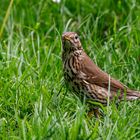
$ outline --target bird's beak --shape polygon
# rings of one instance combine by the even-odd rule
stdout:
[[[67,40],[70,41],[70,37],[69,37],[65,35],[63,36],[62,37],[63,40]]]
[[[71,39],[67,36],[65,36],[66,41],[67,40],[69,40]]]

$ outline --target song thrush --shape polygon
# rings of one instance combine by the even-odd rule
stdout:
[[[120,82],[111,77],[97,66],[93,63],[93,62],[84,51],[81,44],[80,40],[76,32],[65,32],[62,36],[62,56],[63,66],[64,78],[66,82],[77,94],[85,96],[91,100],[99,102],[103,104],[107,104],[107,102],[108,98],[111,102],[115,97],[116,99],[117,97],[118,101],[122,100],[126,97],[126,100],[132,100],[140,98],[140,92],[132,90],[128,88]]]

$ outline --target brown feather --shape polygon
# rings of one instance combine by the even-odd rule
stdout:
[[[96,66],[93,62],[87,55],[84,51],[81,45],[81,43],[79,39],[77,34],[73,32],[67,32],[63,34],[62,38],[63,50],[62,54],[62,58],[64,69],[65,80],[77,93],[81,94],[81,92],[85,95],[93,100],[94,100],[107,104],[107,100],[108,96],[112,101],[113,98],[117,96],[119,100],[125,99],[124,98],[125,92],[126,94],[126,99],[129,100],[133,100],[139,98],[140,98],[140,92],[132,90],[131,90],[119,81],[114,79],[105,72],[101,70],[98,66]]]
[[[89,83],[93,84],[97,84],[97,85],[108,89],[109,83],[109,75],[103,71],[93,63],[93,61],[83,52],[82,56],[83,55],[84,56],[83,61],[81,64],[82,64],[82,71],[88,75],[88,78],[86,79]],[[117,80],[113,79],[115,78],[110,77],[110,88],[112,91],[116,91],[120,90],[123,91],[127,89],[127,87]]]

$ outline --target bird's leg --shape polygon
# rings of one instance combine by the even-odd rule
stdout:
[[[88,117],[90,118],[94,116],[97,118],[100,118],[101,112],[100,114],[99,108],[94,108],[90,109],[90,111],[88,113]]]

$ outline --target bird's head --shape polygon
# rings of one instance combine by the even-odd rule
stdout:
[[[62,39],[62,43],[63,51],[73,51],[77,50],[82,49],[80,40],[78,35],[76,34],[78,33],[72,32],[65,32],[64,34],[63,32]]]

